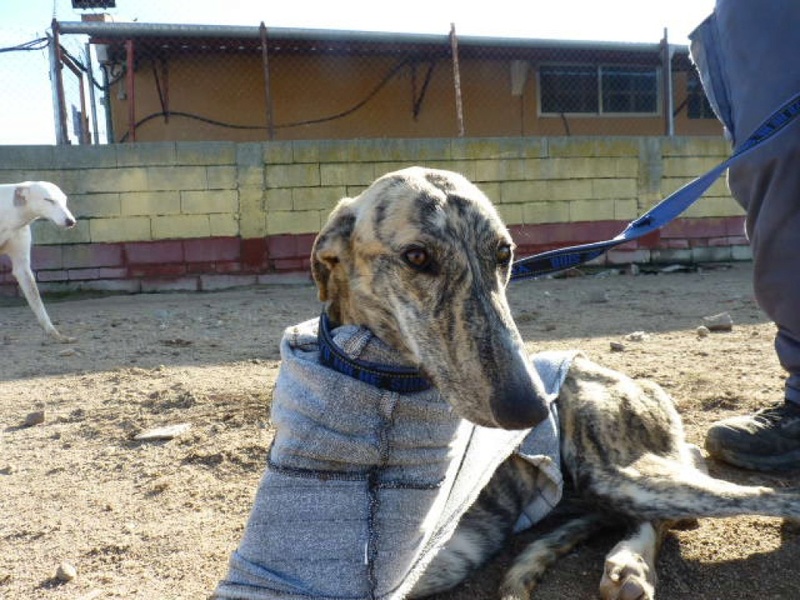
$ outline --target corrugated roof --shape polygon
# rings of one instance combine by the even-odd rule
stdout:
[[[260,39],[260,26],[195,25],[181,24],[90,22],[58,22],[59,32],[66,34],[84,34],[99,38],[181,38],[218,39]],[[324,42],[336,42],[378,44],[436,45],[449,43],[449,36],[445,34],[431,34],[367,31],[268,27],[268,36],[271,41]],[[458,35],[459,47],[547,49],[604,51],[632,53],[654,53],[660,51],[660,44],[604,41],[559,40]],[[688,52],[687,46],[672,45],[673,51]]]
[[[233,52],[242,51],[260,51],[260,26],[241,26],[84,21],[56,23],[61,34],[89,34],[92,43],[118,45],[128,39],[138,40],[142,51],[157,48],[159,52],[167,51],[180,52],[209,51]],[[476,36],[458,35],[459,54],[464,58],[527,60],[537,62],[556,62],[660,65],[663,61],[662,43],[645,43]],[[430,55],[450,55],[450,34],[428,34],[372,31],[286,28],[267,28],[268,47],[271,54],[316,54],[377,55],[400,52]],[[691,67],[687,46],[671,45],[673,69],[684,70]]]

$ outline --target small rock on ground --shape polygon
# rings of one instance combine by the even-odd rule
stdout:
[[[703,324],[711,331],[731,331],[733,326],[733,320],[729,313],[724,312],[710,316],[703,317]]]
[[[25,418],[24,423],[25,426],[30,427],[43,423],[45,420],[45,410],[40,410],[29,413]]]
[[[77,576],[77,569],[71,564],[65,561],[60,564],[56,572],[56,578],[60,581],[66,582],[74,580]]]
[[[184,423],[156,428],[140,433],[133,438],[138,441],[147,441],[170,440],[184,433],[189,430],[191,424]]]
[[[640,342],[645,341],[649,339],[649,335],[643,331],[635,331],[630,333],[625,336],[625,340],[629,341]]]

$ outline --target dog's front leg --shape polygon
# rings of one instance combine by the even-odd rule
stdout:
[[[7,245],[7,253],[12,263],[12,273],[17,281],[23,294],[41,326],[49,336],[58,341],[64,343],[74,342],[76,339],[61,334],[52,323],[42,302],[34,276],[30,266],[29,245],[25,244],[24,238],[20,240],[14,240]]]
[[[29,269],[18,273],[15,268],[13,272],[28,303],[35,314],[39,323],[48,335],[59,342],[68,343],[75,341],[75,339],[64,335],[59,332],[52,323],[46,311],[41,299],[33,274]]]
[[[664,532],[667,528],[667,523],[644,522],[639,524],[632,535],[617,544],[606,557],[604,572],[600,585],[600,595],[603,600],[651,600],[655,598],[656,576],[655,562]]]

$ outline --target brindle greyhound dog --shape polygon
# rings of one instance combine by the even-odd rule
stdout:
[[[491,202],[475,185],[456,173],[415,167],[384,175],[356,198],[341,200],[317,238],[312,253],[312,272],[330,320],[337,325],[353,324],[367,327],[413,365],[417,365],[461,417],[483,426],[516,429],[531,427],[545,416],[531,377],[529,360],[505,296],[515,244]],[[557,400],[562,467],[585,512],[528,547],[514,562],[501,589],[503,598],[526,598],[547,567],[559,556],[597,530],[617,523],[630,534],[609,553],[599,589],[604,599],[653,599],[656,579],[654,562],[664,529],[676,520],[749,514],[790,517],[800,517],[800,492],[793,490],[741,486],[707,476],[698,450],[685,442],[681,420],[669,396],[656,384],[632,379],[580,356],[575,358]],[[499,469],[415,587],[412,596],[421,597],[453,587],[497,553],[506,542],[521,511],[534,492],[535,467],[512,456]]]

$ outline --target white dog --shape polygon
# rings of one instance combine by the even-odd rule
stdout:
[[[0,255],[8,255],[12,264],[12,271],[29,305],[47,334],[60,342],[69,342],[75,339],[60,334],[52,323],[43,305],[30,264],[30,251],[32,240],[30,223],[39,218],[44,218],[63,228],[72,228],[77,221],[67,207],[67,197],[59,187],[50,182],[38,181],[14,184],[0,184]]]

